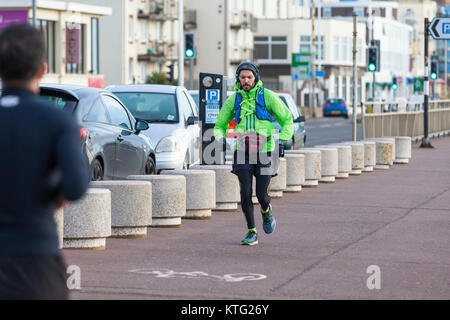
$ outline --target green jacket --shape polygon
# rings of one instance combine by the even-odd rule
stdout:
[[[247,92],[241,89],[239,82],[236,82],[234,87],[235,93],[228,98],[223,105],[216,119],[214,130],[214,134],[216,141],[226,137],[226,132],[232,119],[234,119],[235,115],[234,105],[235,105],[236,94],[240,93],[242,97],[240,120],[235,129],[238,133],[255,132],[265,137],[272,136],[276,131],[274,124],[270,121],[266,120],[261,120],[256,117],[256,95],[258,91],[263,85],[262,81],[258,81],[254,88]],[[284,103],[274,91],[264,88],[264,98],[267,109],[276,119],[282,128],[278,139],[287,141],[292,138],[293,132],[293,121],[291,113]],[[275,147],[274,141],[272,138],[261,151],[273,151]]]

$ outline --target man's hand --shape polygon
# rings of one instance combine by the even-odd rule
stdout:
[[[64,209],[68,206],[69,202],[60,195],[59,194],[56,200],[56,203],[57,209],[62,209],[60,208]]]

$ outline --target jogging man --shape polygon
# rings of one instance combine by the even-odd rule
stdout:
[[[289,110],[276,93],[263,87],[258,68],[253,62],[242,62],[236,71],[235,93],[228,98],[223,105],[216,120],[214,131],[215,139],[226,146],[225,137],[230,122],[234,119],[237,124],[235,130],[238,135],[236,150],[234,154],[233,173],[237,175],[240,185],[241,206],[247,223],[248,230],[247,234],[241,242],[242,245],[254,245],[258,243],[257,231],[255,226],[254,211],[252,200],[252,187],[253,175],[256,180],[256,193],[261,209],[264,231],[269,234],[275,230],[276,222],[272,214],[272,208],[268,191],[271,178],[276,175],[278,156],[284,157],[284,143],[292,138],[293,130],[293,123],[292,116]],[[277,151],[276,142],[273,136],[276,131],[272,119],[273,114],[282,128],[279,134],[279,154],[271,154]]]
[[[29,24],[12,24],[0,31],[0,77],[2,81],[2,93],[0,99],[0,144],[2,148],[0,157],[0,299],[68,299],[68,291],[66,283],[66,268],[59,247],[56,225],[53,216],[56,208],[65,206],[67,201],[80,199],[87,189],[89,181],[88,159],[82,156],[79,128],[76,121],[71,114],[55,107],[52,103],[41,100],[37,95],[39,91],[39,82],[46,71],[45,56],[46,52],[43,34]]]

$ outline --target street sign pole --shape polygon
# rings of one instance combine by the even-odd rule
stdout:
[[[424,35],[425,39],[424,44],[424,56],[425,54],[424,61],[424,136],[422,142],[420,146],[422,148],[434,148],[429,141],[428,136],[428,107],[429,85],[428,75],[429,73],[429,65],[428,60],[429,50],[428,46],[429,36],[429,22],[428,18],[424,18]]]
[[[356,123],[357,113],[356,100],[357,86],[357,82],[356,75],[357,77],[356,62],[356,57],[357,51],[356,47],[357,37],[357,16],[356,12],[353,12],[353,71],[353,86],[352,105],[353,109],[352,120],[352,140],[356,142],[357,136],[357,127]]]

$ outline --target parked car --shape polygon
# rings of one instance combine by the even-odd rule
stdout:
[[[80,138],[83,142],[82,151],[87,157],[89,161],[92,180],[115,179],[123,179],[132,174],[156,174],[155,152],[151,141],[142,133],[150,127],[145,121],[135,119],[132,115],[114,94],[106,90],[81,86],[53,85],[41,84],[40,89],[40,96],[44,99],[55,102],[55,106],[73,114],[80,126]]]
[[[293,119],[294,123],[294,127],[293,138],[288,143],[286,149],[298,149],[304,147],[306,140],[306,133],[304,124],[305,122],[305,117],[301,113],[294,100],[290,94],[286,93],[277,93],[281,99],[286,105],[291,112]],[[198,105],[199,97],[199,90],[188,90],[194,100]],[[278,132],[281,130],[281,127],[276,120],[275,116],[273,116],[272,120]],[[227,95],[228,97],[232,95],[235,91],[227,91]],[[229,129],[233,129],[233,125],[231,124]],[[227,135],[231,137],[231,134]]]
[[[327,98],[325,101],[323,108],[323,115],[326,116],[343,116],[347,119],[349,116],[349,112],[345,99],[341,98]]]
[[[157,173],[163,170],[171,170],[187,169],[191,165],[200,164],[200,149],[201,145],[200,128],[198,121],[198,114],[195,102],[184,87],[165,85],[138,84],[140,85],[116,85],[105,88],[114,93],[127,107],[135,118],[147,121],[150,125],[150,129],[144,132],[155,144]]]

